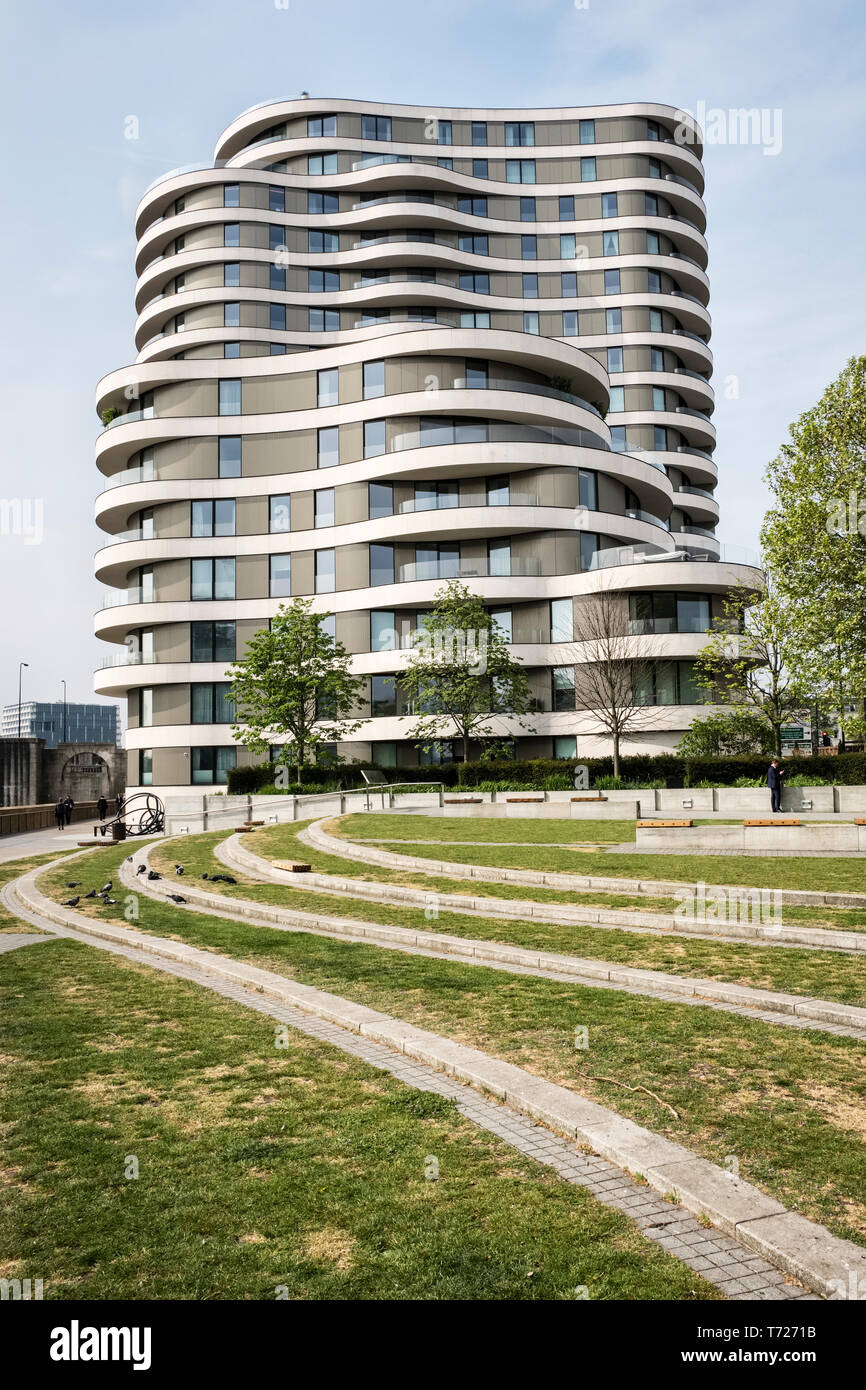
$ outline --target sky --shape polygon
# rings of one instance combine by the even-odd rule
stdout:
[[[93,579],[92,559],[101,539],[92,517],[100,480],[94,462],[94,384],[105,373],[133,361],[134,209],[148,183],[173,167],[210,162],[218,134],[244,109],[266,100],[310,94],[434,106],[561,106],[653,100],[705,115],[706,129],[729,138],[707,143],[705,159],[722,541],[755,548],[768,498],[761,476],[799,414],[814,403],[852,355],[864,352],[864,198],[862,136],[866,89],[862,74],[866,8],[859,0],[725,0],[439,0],[433,5],[380,0],[160,0],[130,6],[111,0],[5,0],[0,80],[4,207],[0,228],[3,320],[0,419],[0,704],[17,700],[18,661],[26,661],[24,699],[55,700],[67,680],[69,700],[92,701],[92,672],[112,648],[92,636],[93,613],[107,591]],[[730,142],[731,122],[714,114],[742,108],[764,111],[765,140]]]

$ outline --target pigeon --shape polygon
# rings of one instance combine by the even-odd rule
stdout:
[[[117,900],[110,898],[105,899],[107,905],[117,905]]]
[[[207,872],[203,872],[200,877],[204,880],[208,880],[209,876]]]
[[[172,902],[181,904],[187,901],[184,897],[178,894],[171,893],[167,896]]]
[[[161,879],[161,875],[157,872],[153,870],[150,870],[147,875],[148,879],[149,880],[153,881]]]
[[[220,882],[228,884],[236,884],[237,880],[230,875],[224,874],[218,874],[216,875],[212,875],[210,881],[213,882]]]
[[[61,905],[72,907],[74,908],[78,904],[80,900],[80,896],[75,896],[66,901]]]
[[[145,864],[140,864],[135,872],[140,875],[146,872],[147,868]]]
[[[80,881],[70,881],[72,882],[67,882],[65,886],[69,888],[74,888],[80,886]]]
[[[175,865],[175,869],[176,875],[181,876],[184,874],[184,867],[181,865]]]
[[[88,899],[92,899],[96,898],[97,894],[95,889],[92,889],[84,896]]]
[[[127,862],[133,862],[133,857],[134,856],[131,855],[127,856]]]
[[[100,894],[104,894],[110,891],[113,885],[113,881],[110,880],[99,890]]]

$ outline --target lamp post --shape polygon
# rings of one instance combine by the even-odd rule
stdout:
[[[21,713],[22,691],[22,671],[24,667],[29,667],[29,663],[25,662],[19,662],[19,679],[18,702],[18,739],[21,740]]]
[[[62,735],[62,742],[66,744],[67,726],[67,684],[66,680],[60,680],[63,687],[63,712]]]

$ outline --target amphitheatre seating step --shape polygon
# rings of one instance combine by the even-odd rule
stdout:
[[[573,796],[570,798],[571,802],[589,802],[593,803],[606,802],[609,798],[602,796]]]
[[[784,826],[793,827],[799,826],[803,823],[798,819],[792,818],[767,818],[763,819],[758,818],[754,819],[747,819],[743,821],[743,825],[747,827]]]
[[[276,860],[273,862],[276,868],[286,871],[296,873],[311,872],[311,864],[296,861]]]
[[[638,828],[693,828],[693,819],[653,819],[651,820],[637,820],[636,824]]]

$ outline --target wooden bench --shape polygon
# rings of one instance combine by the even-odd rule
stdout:
[[[570,799],[572,803],[576,802],[585,803],[594,803],[607,802],[608,798],[603,796],[593,796],[587,795],[585,796],[572,796]]]
[[[853,824],[857,826],[866,826],[866,818],[854,818]]]
[[[638,819],[636,823],[637,828],[692,828],[694,823],[692,819],[668,819],[642,820]]]
[[[274,861],[274,866],[281,870],[296,873],[310,872],[311,868],[310,864],[293,861],[288,861],[278,860]]]
[[[516,804],[544,804],[544,797],[506,797],[506,802]]]
[[[794,818],[786,818],[778,819],[774,818],[762,819],[758,818],[756,819],[747,819],[743,821],[743,827],[755,827],[778,826],[796,827],[800,826],[802,822],[798,819]]]
[[[444,798],[444,805],[477,804],[483,804],[483,797],[462,797],[458,798]]]
[[[266,823],[262,820],[250,820],[242,823],[242,828],[247,831],[264,825]]]

